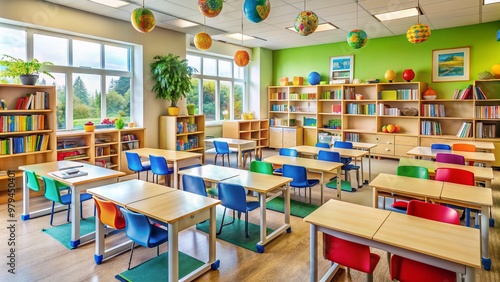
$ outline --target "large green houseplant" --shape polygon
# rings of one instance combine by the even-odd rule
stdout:
[[[7,77],[13,77],[11,78],[19,77],[23,85],[34,85],[38,79],[39,73],[43,73],[53,78],[55,77],[48,72],[41,69],[43,66],[52,65],[54,64],[50,62],[39,62],[36,58],[30,61],[27,61],[4,54],[0,61],[0,65],[7,67],[0,71],[0,76]]]
[[[192,89],[192,84],[191,82],[192,74],[198,71],[194,68],[189,66],[186,59],[182,59],[178,56],[169,53],[168,55],[157,55],[154,57],[155,61],[150,64],[150,70],[155,83],[152,90],[156,95],[156,99],[162,99],[171,101],[171,105],[168,110],[170,115],[178,115],[179,109],[176,104],[180,98],[186,98],[187,93]]]

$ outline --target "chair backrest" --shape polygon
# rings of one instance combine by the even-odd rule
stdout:
[[[458,143],[456,143],[452,145],[452,150],[455,151],[476,152],[476,146],[472,144]]]
[[[184,191],[190,192],[193,193],[204,196],[207,196],[206,186],[204,181],[202,177],[184,174],[182,176],[182,184]]]
[[[337,148],[353,149],[353,144],[352,142],[340,141],[335,141],[334,143],[334,147]]]
[[[371,273],[370,253],[370,249],[368,246],[359,244],[354,242],[344,240],[327,234],[323,234],[323,254],[324,258],[344,266],[358,270],[367,273]]]
[[[220,182],[218,184],[218,198],[221,202],[222,206],[235,210],[235,211],[246,212],[247,207],[245,190],[243,186],[237,184],[233,184]]]
[[[128,168],[133,171],[139,171],[143,170],[142,162],[141,161],[140,157],[137,153],[125,151],[125,153],[127,161]]]
[[[255,172],[272,175],[273,173],[273,169],[272,164],[267,162],[261,161],[255,160],[257,161],[252,161],[250,164],[250,170],[251,172]]]
[[[228,143],[223,141],[219,141],[215,140],[216,141],[213,141],[214,146],[217,154],[229,154],[230,152]]]
[[[436,143],[431,145],[431,149],[449,150],[451,150],[451,146],[447,144],[440,144]]]
[[[307,186],[307,172],[306,168],[302,166],[298,166],[294,165],[285,164],[282,166],[283,170],[282,176],[284,177],[288,177],[293,179],[291,183],[290,182],[290,186],[294,187]]]
[[[41,190],[39,182],[35,172],[33,171],[27,170],[24,172],[27,178],[27,182],[26,184],[28,188],[34,191],[38,192]]]
[[[125,229],[126,234],[130,239],[136,243],[149,248],[149,240],[151,236],[152,231],[152,227],[147,216],[142,214],[133,212],[125,208],[121,207],[120,209],[125,219],[126,224]]]
[[[402,176],[404,176],[416,178],[429,179],[429,173],[427,168],[426,167],[416,166],[398,166],[396,174]]]
[[[465,159],[463,156],[450,153],[437,153],[436,156],[436,162],[446,163],[453,164],[465,165]]]
[[[161,175],[165,175],[173,172],[173,169],[169,169],[166,159],[164,157],[160,156],[149,155],[151,170],[154,174]]]
[[[416,200],[411,200],[408,205],[407,214],[420,217],[431,220],[439,221],[441,222],[459,225],[460,223],[460,217],[457,212],[457,211],[452,208],[442,205],[430,203],[425,202]]]
[[[327,143],[317,142],[315,145],[315,147],[326,148],[330,148],[330,145]]]
[[[318,160],[321,160],[333,162],[341,162],[341,160],[340,153],[332,151],[330,151],[320,150],[318,154]]]
[[[125,219],[123,215],[115,203],[101,199],[93,195],[93,197],[97,211],[97,215],[102,223],[111,227],[115,229],[121,229],[125,228],[126,222],[125,224]]]
[[[437,170],[436,168],[435,180],[454,183],[474,186],[475,184],[474,175],[472,172],[465,170],[453,168],[438,168]]]
[[[284,156],[298,157],[298,151],[294,149],[286,148],[280,148],[279,153],[279,155]]]
[[[64,187],[65,185],[51,178],[45,176],[41,176],[44,182],[45,189],[44,196],[48,199],[55,202],[60,203],[61,203],[60,187]]]

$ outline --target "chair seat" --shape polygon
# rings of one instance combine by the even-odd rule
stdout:
[[[202,166],[202,164],[197,164],[188,166],[180,168],[179,167],[179,171],[184,170],[190,169],[193,168]]]
[[[321,182],[317,179],[307,179],[307,182],[293,183],[293,180],[290,184],[291,187],[300,188],[308,188],[316,185],[320,183]]]
[[[141,162],[142,166],[143,166],[144,170],[149,170],[151,169],[151,165],[149,161],[144,161],[146,162]]]
[[[273,173],[278,174],[282,174],[283,171],[282,168],[278,168],[274,170]]]
[[[249,201],[251,202],[247,202],[247,211],[253,211],[253,210],[258,208],[260,207],[260,203],[257,201]]]
[[[430,265],[415,261],[395,255],[391,256],[391,271],[391,279],[397,279],[400,281],[412,282],[425,281],[456,281],[456,273]],[[405,271],[401,271],[402,268]]]
[[[390,206],[396,209],[403,210],[407,210],[408,206],[408,202],[399,200],[400,201],[396,201]]]
[[[219,198],[218,197],[218,189],[216,188],[211,188],[207,189],[207,194],[213,197]]]
[[[168,241],[168,231],[162,228],[156,226],[152,226],[152,231],[150,239],[148,243],[148,247],[150,248],[158,245]]]
[[[71,194],[63,194],[65,195],[61,195],[61,204],[66,205],[72,204],[71,203]]]
[[[353,165],[351,164],[347,164],[349,165],[344,165],[340,168],[343,170],[359,170],[360,168],[360,166]]]
[[[212,148],[207,150],[204,152],[209,153],[213,153],[213,154],[217,153],[215,149],[216,148]],[[238,150],[234,148],[229,148],[229,153],[238,153]],[[241,151],[244,152],[246,151]]]
[[[80,196],[80,202],[81,202],[92,199],[92,195],[88,193],[81,193]]]

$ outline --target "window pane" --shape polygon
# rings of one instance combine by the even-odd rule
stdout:
[[[77,40],[73,40],[73,66],[78,67],[82,67],[101,68],[101,57],[100,44],[84,41]]]
[[[201,57],[198,56],[188,55],[187,54],[186,58],[188,61],[188,65],[196,69],[198,71],[194,73],[200,73],[201,71]]]
[[[124,77],[111,76],[107,76],[106,79],[106,117],[112,119],[120,117],[120,115],[123,117],[125,122],[130,122],[130,78]]]
[[[241,115],[243,112],[243,106],[244,88],[244,84],[242,83],[234,83],[234,118],[235,120],[239,120],[241,119]]]
[[[68,66],[68,39],[58,37],[42,35],[38,34],[34,34],[33,38],[34,42],[34,57],[40,61],[48,61],[54,63],[54,65]]]
[[[219,118],[220,120],[229,119],[230,108],[231,86],[231,82],[227,81],[220,81],[219,102],[219,110],[220,108]]]
[[[105,69],[118,70],[125,71],[129,71],[129,65],[130,57],[128,48],[117,47],[113,46],[105,45]]]
[[[44,74],[40,74],[39,81],[39,85],[56,85],[56,111],[57,125],[57,129],[66,129],[66,75],[62,73],[56,73],[50,72],[56,78],[54,79]]]
[[[95,124],[101,124],[100,114],[101,106],[101,90],[100,92],[101,78],[99,75],[82,74],[75,73],[77,74],[73,74],[73,129],[83,129],[83,126],[86,122],[91,121]]]
[[[203,112],[205,116],[206,121],[214,121],[215,119],[215,80],[203,80]]]
[[[208,75],[215,76],[217,75],[216,66],[216,61],[215,59],[207,58],[203,58],[203,75]]]
[[[27,56],[27,36],[25,31],[20,30],[16,29],[4,28],[0,27],[0,54],[7,54],[16,58],[20,58],[21,59],[26,60]]]
[[[232,62],[223,60],[219,60],[219,76],[222,77],[231,77],[231,68]]]
[[[245,68],[243,67],[239,67],[238,65],[234,64],[233,63],[234,74],[234,78],[237,79],[244,79],[244,72]]]
[[[198,114],[199,112],[199,99],[200,79],[194,78],[191,79],[191,80],[193,87],[191,91],[187,94],[187,103],[191,103],[195,105],[195,114]]]

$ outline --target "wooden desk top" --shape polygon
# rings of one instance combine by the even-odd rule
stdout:
[[[287,164],[306,167],[306,169],[325,172],[330,172],[342,166],[342,163],[331,162],[318,160],[314,159],[309,159],[296,157],[282,156],[276,155],[267,158],[263,160],[272,164],[280,165]]]
[[[208,209],[221,203],[222,201],[179,190],[176,190],[171,192],[162,194],[126,205],[127,209],[147,215],[149,217],[168,223],[173,223],[182,219],[198,213],[200,211]]]
[[[371,181],[369,185],[377,188],[381,188],[385,191],[390,192],[421,197],[429,197],[437,199],[440,197],[443,185],[443,182],[439,181],[424,179],[414,178],[383,173],[380,173],[376,178]]]
[[[162,149],[152,148],[141,148],[137,149],[129,150],[129,152],[134,152],[138,154],[143,157],[149,157],[149,155],[161,156],[163,157],[168,161],[175,161],[194,158],[202,158],[203,155],[198,153],[179,151]]]
[[[210,139],[205,139],[204,141],[206,142],[213,143],[213,141],[220,141],[227,142],[229,146],[230,145],[232,144],[234,145],[238,145],[249,144],[254,143],[252,144],[256,145],[256,141],[254,140],[232,139],[234,138],[212,138]]]
[[[115,178],[127,175],[123,172],[119,171],[96,166],[78,162],[70,161],[55,161],[57,162],[52,162],[28,165],[24,165],[19,167],[20,170],[29,170],[33,171],[38,175],[42,176],[47,176],[53,178],[62,183],[72,186],[80,185],[97,181],[106,179]],[[51,172],[57,171],[64,168],[72,168],[72,167],[88,173],[88,175],[65,179],[55,177],[49,174]]]
[[[208,164],[210,165],[205,165],[184,170],[179,171],[179,174],[182,175],[184,174],[198,176],[204,179],[211,182],[218,182],[227,179],[235,177],[240,175],[243,170],[233,168],[225,167],[214,165]]]
[[[171,192],[177,190],[172,188],[140,180],[135,179],[133,180],[125,181],[95,188],[87,189],[87,192],[109,201],[116,203],[119,205],[124,206],[130,203],[152,197],[165,193]]]
[[[224,183],[238,184],[244,187],[249,190],[261,193],[267,192],[271,191],[288,183],[294,179],[275,175],[270,175],[252,172],[242,170],[239,176],[227,179],[222,181]]]
[[[437,168],[454,168],[466,170],[474,173],[475,179],[486,179],[491,180],[494,178],[493,169],[490,167],[481,167],[473,166],[442,163],[429,160],[425,160],[409,158],[400,158],[399,165],[409,166],[420,166],[425,167],[429,169],[429,173],[434,174]]]
[[[377,144],[370,143],[356,142],[352,142],[354,148],[357,149],[369,150],[377,146]]]
[[[414,148],[407,152],[408,155],[420,156],[425,157],[435,158],[437,153],[451,153],[464,156],[465,160],[467,161],[490,162],[495,161],[495,157],[493,153],[477,152],[452,151],[448,150],[440,150],[432,149],[429,147],[425,147],[419,146]]]
[[[293,148],[291,149],[295,149],[300,153],[313,154],[318,155],[320,150],[337,152],[343,157],[348,157],[357,158],[362,157],[366,155],[368,155],[368,151],[359,150],[355,149],[331,148],[329,149],[325,148],[321,148],[313,146],[302,145],[302,146],[291,147]]]
[[[369,207],[331,199],[309,215],[303,219],[304,221],[319,226],[338,231],[347,233],[368,239],[372,239],[374,235],[389,215],[391,212],[386,210],[376,209]]]
[[[481,260],[480,233],[478,229],[444,223],[398,213],[392,212],[374,235],[373,240],[381,242],[416,252],[425,254],[480,269],[481,267]]]
[[[452,183],[444,182],[444,183],[441,195],[441,200],[448,200],[465,204],[469,204],[481,206],[493,206],[492,194],[492,190],[490,188],[486,188],[475,186],[464,185]]]

